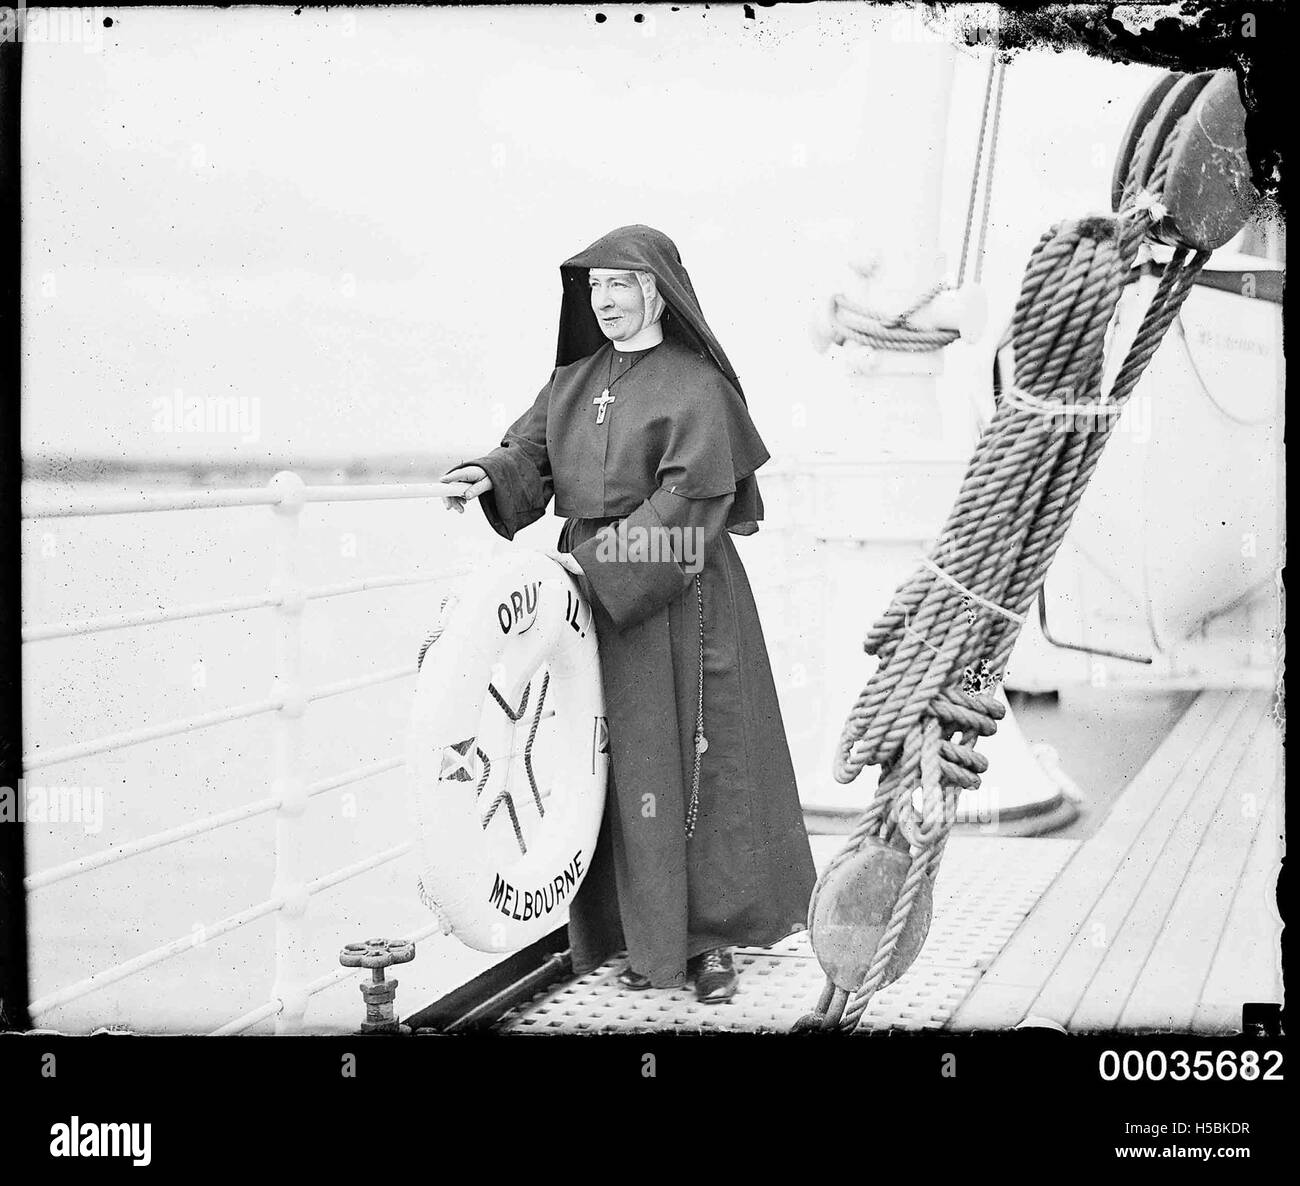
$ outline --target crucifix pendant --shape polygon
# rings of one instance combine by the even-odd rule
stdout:
[[[593,398],[593,404],[598,406],[598,414],[595,423],[600,424],[604,422],[607,405],[615,401],[616,397],[611,395],[608,387],[602,391],[601,397]]]

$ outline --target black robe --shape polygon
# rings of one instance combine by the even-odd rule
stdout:
[[[494,488],[479,499],[490,525],[507,539],[540,517],[551,499],[565,522],[557,547],[577,558],[595,618],[612,753],[607,806],[589,873],[570,906],[569,930],[574,968],[580,975],[625,947],[632,967],[659,987],[683,983],[687,958],[717,946],[767,946],[803,925],[815,874],[769,661],[751,589],[731,536],[753,532],[763,511],[753,473],[768,457],[721,350],[710,349],[690,284],[664,284],[672,262],[592,248],[582,268],[581,300],[588,312],[585,267],[633,267],[654,271],[668,306],[664,343],[629,359],[604,344],[586,357],[558,365],[531,408],[509,428],[499,449],[472,461],[488,472]],[[700,611],[694,570],[698,571],[703,613],[704,731],[708,744],[701,761],[698,818],[690,839],[684,832],[694,766],[701,646]],[[654,529],[673,546],[637,553],[633,528]],[[608,386],[613,398],[600,425],[592,401]],[[686,529],[696,533],[698,554],[683,542]],[[567,318],[581,317],[581,306],[567,303]]]

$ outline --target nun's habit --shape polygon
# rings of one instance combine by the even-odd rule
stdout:
[[[499,449],[472,461],[490,476],[493,489],[478,499],[492,528],[507,539],[542,515],[551,497],[564,523],[557,550],[571,552],[586,574],[579,579],[594,609],[608,719],[611,760],[608,802],[591,868],[570,909],[569,928],[574,970],[581,975],[625,947],[630,967],[658,987],[682,984],[688,958],[721,946],[768,946],[804,924],[815,875],[772,675],[752,592],[731,536],[753,534],[764,512],[754,473],[770,457],[751,420],[734,370],[708,327],[674,243],[650,227],[620,227],[562,265],[563,292],[556,368],[527,412],[508,429]],[[590,303],[589,268],[650,272],[664,304],[662,343],[642,352],[615,351],[602,333]],[[682,529],[695,529],[702,545],[694,565],[685,547],[638,552],[632,527],[669,530],[658,538],[684,540]],[[703,640],[703,736],[693,828],[689,813],[696,773],[701,636]]]

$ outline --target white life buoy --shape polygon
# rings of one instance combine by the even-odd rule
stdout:
[[[481,951],[515,951],[555,930],[590,866],[604,806],[609,744],[592,611],[573,578],[555,561],[536,552],[516,550],[471,577],[444,607],[439,629],[426,649],[417,680],[408,746],[410,784],[419,835],[418,854],[422,898],[462,942]]]

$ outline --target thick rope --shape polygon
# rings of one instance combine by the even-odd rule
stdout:
[[[906,848],[912,858],[903,886],[862,983],[851,994],[829,982],[804,1028],[855,1029],[884,978],[923,882],[936,876],[962,789],[977,787],[988,760],[974,750],[979,737],[992,734],[1006,710],[994,696],[1026,614],[1036,598],[1121,410],[1210,254],[1176,248],[1109,393],[1101,390],[1106,332],[1139,250],[1152,233],[1177,241],[1161,199],[1164,179],[1182,124],[1173,129],[1143,189],[1137,185],[1136,162],[1149,148],[1150,125],[1138,145],[1119,215],[1060,223],[1042,236],[1029,258],[1012,325],[1016,364],[1013,391],[999,399],[993,420],[978,443],[953,508],[930,557],[902,584],[867,636],[864,649],[880,663],[849,715],[834,760],[834,778],[849,783],[869,764],[882,768],[874,799],[814,888],[808,919],[811,930],[819,894],[838,868],[872,839]]]
[[[958,331],[946,329],[925,329],[912,325],[909,319],[948,287],[940,283],[928,291],[904,311],[891,316],[859,306],[843,294],[836,294],[831,298],[830,317],[833,338],[843,341],[849,340],[874,349],[903,352],[926,352],[940,349],[959,338]],[[874,268],[863,272],[868,277]]]

